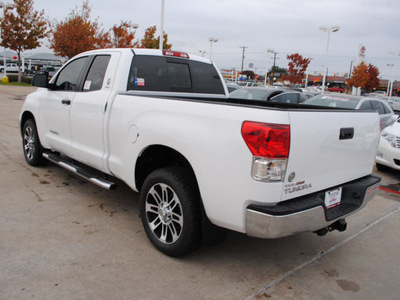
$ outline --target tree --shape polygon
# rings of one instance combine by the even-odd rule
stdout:
[[[109,47],[122,48],[138,47],[140,43],[134,41],[135,36],[135,32],[132,32],[132,29],[135,29],[135,25],[132,24],[126,21],[121,21],[121,22],[120,26],[114,25],[109,32],[109,38],[110,44],[108,45]]]
[[[349,86],[359,87],[368,91],[370,91],[379,87],[379,69],[371,64],[367,65],[363,62],[360,63],[360,64],[354,67],[352,74],[352,76],[348,81]]]
[[[378,88],[379,88],[380,83],[379,76],[380,73],[378,68],[375,66],[371,64],[369,64],[367,68],[367,72],[369,77],[369,79],[365,87],[366,91],[369,92],[370,92]]]
[[[91,9],[89,6],[89,1],[85,0],[82,5],[81,10],[77,7],[61,22],[52,26],[52,37],[50,40],[50,48],[54,50],[55,54],[61,56],[70,58],[82,52],[99,48],[103,48],[110,44],[110,41],[107,33],[104,33],[97,21],[90,21],[90,15]]]
[[[253,71],[249,70],[246,70],[242,72],[242,74],[247,76],[247,78],[251,80],[255,79],[256,75]]]
[[[301,83],[304,77],[305,72],[310,62],[310,59],[306,58],[304,58],[300,55],[297,53],[291,55],[287,55],[287,59],[289,60],[288,67],[289,65],[288,73],[284,76],[284,80],[287,80],[294,84]]]
[[[144,37],[141,41],[140,48],[144,48],[157,49],[159,48],[159,43],[160,37],[155,38],[155,33],[157,29],[157,26],[151,26],[153,27],[148,27],[145,31]],[[164,31],[163,35],[164,39],[163,44],[163,49],[171,49],[172,45],[173,44],[168,44],[168,36]]]
[[[44,11],[35,11],[33,7],[33,0],[14,0],[14,6],[16,11],[15,15],[10,9],[5,9],[3,21],[1,23],[1,36],[2,38],[1,45],[17,52],[19,69],[18,76],[18,82],[21,82],[21,74],[20,70],[21,62],[21,52],[39,47],[42,43],[40,40],[46,37],[48,33],[47,30],[47,22],[44,16]]]

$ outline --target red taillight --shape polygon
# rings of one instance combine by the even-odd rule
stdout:
[[[290,146],[290,125],[273,124],[245,121],[242,126],[242,135],[247,145],[254,156],[277,159],[283,159],[288,158]]]
[[[189,59],[189,55],[186,53],[174,51],[168,50],[163,50],[163,55],[170,56],[178,57],[182,58],[186,58]]]

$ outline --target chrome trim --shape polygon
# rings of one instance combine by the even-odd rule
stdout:
[[[365,207],[370,200],[376,195],[379,189],[379,182],[367,188],[362,205],[357,209],[350,213],[330,221],[326,221],[324,209],[321,205],[313,208],[295,213],[281,216],[277,216],[263,213],[250,209],[246,209],[245,226],[247,235],[260,238],[265,238],[270,239],[288,236],[301,232],[314,231],[324,228],[332,224],[337,220],[342,219],[355,213]]]
[[[57,155],[50,153],[45,153],[47,152],[43,153],[43,157],[54,163],[75,174],[97,185],[98,186],[108,190],[112,190],[116,188],[118,186],[113,182],[111,182],[105,179],[98,177],[94,174],[90,174],[88,171],[84,172],[84,168],[76,166],[67,161],[62,160],[62,158]]]

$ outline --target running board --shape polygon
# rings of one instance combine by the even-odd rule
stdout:
[[[56,164],[70,171],[91,182],[105,189],[110,190],[117,188],[117,184],[100,177],[93,172],[91,172],[83,167],[77,166],[70,162],[61,158],[61,157],[55,154],[51,153],[44,152],[43,157]]]

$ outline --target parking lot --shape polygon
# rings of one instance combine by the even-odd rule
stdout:
[[[138,195],[121,183],[116,191],[107,191],[85,181],[52,164],[41,168],[30,167],[25,161],[22,152],[18,116],[25,96],[35,88],[0,86],[0,190],[0,299],[284,299],[399,299],[400,291],[400,194],[400,172],[381,173],[374,171],[383,177],[382,188],[365,209],[348,219],[348,229],[344,233],[333,232],[321,238],[311,232],[275,240],[265,240],[248,237],[242,234],[230,232],[225,242],[214,246],[203,248],[193,254],[177,259],[166,256],[157,251],[149,242],[142,227],[139,214]]]

